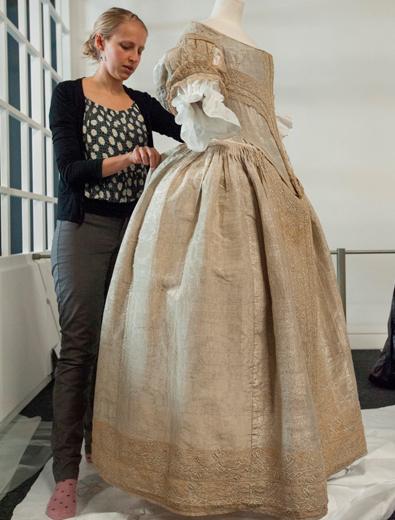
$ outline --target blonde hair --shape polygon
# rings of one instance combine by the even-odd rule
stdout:
[[[113,34],[118,26],[122,23],[131,21],[135,21],[141,24],[148,34],[148,29],[142,20],[134,13],[126,9],[116,7],[112,7],[101,14],[95,22],[93,30],[88,39],[84,43],[82,49],[83,55],[91,58],[94,60],[99,61],[100,55],[99,51],[95,45],[95,37],[98,33],[102,35],[104,39],[109,39]]]

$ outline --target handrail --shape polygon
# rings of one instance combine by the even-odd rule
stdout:
[[[34,260],[47,259],[51,258],[51,257],[50,253],[32,253],[32,259]]]
[[[344,248],[339,248],[331,251],[331,254],[337,256],[337,279],[339,287],[340,294],[342,301],[345,317],[347,316],[346,305],[347,300],[346,287],[346,255],[356,255],[379,254],[395,254],[395,250],[347,250]]]
[[[346,254],[395,254],[395,250],[348,250],[344,249],[345,252],[346,250]],[[336,254],[339,250],[338,248],[337,250],[333,250],[332,249],[331,254]]]
[[[338,248],[338,249],[330,251],[331,255],[337,255],[337,279],[345,317],[347,316],[346,304],[347,302],[346,279],[346,255],[358,255],[381,254],[395,254],[395,250],[385,250],[381,249],[377,250],[348,250],[344,248]],[[50,253],[32,253],[32,259],[35,260],[46,259],[50,258]]]

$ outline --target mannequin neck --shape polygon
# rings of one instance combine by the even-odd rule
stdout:
[[[210,17],[209,19],[218,19],[231,25],[235,26],[241,30],[242,19],[245,5],[245,0],[216,0]]]
[[[245,33],[242,27],[242,20],[245,4],[245,0],[216,0],[210,17],[202,22],[205,25],[212,28],[221,33],[235,39],[252,46],[256,46],[255,42]]]

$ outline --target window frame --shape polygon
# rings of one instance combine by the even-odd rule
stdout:
[[[0,173],[1,231],[0,256],[11,256],[12,236],[11,207],[11,197],[21,198],[22,254],[48,251],[51,245],[55,224],[55,208],[57,201],[55,194],[54,165],[53,151],[48,119],[53,79],[57,83],[70,76],[71,60],[70,37],[70,0],[55,0],[55,6],[48,0],[17,0],[18,18],[18,28],[7,16],[7,0],[0,0],[0,74],[3,79],[0,83]],[[10,105],[8,87],[9,81],[8,68],[8,34],[18,43],[19,57],[20,109]],[[17,189],[11,186],[10,157],[10,116],[20,122],[21,142],[20,150],[21,160],[21,188]],[[56,24],[56,55],[57,71],[52,64],[51,17]],[[30,128],[32,132],[32,150],[30,150],[29,136]],[[29,83],[28,60],[31,60],[31,74]],[[29,8],[29,29],[27,14]],[[29,93],[31,105],[29,114]]]

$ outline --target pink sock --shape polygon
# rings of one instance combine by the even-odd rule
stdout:
[[[56,484],[55,489],[48,503],[46,511],[47,516],[53,520],[63,520],[74,517],[76,514],[76,493],[77,479],[68,479],[59,482]]]

